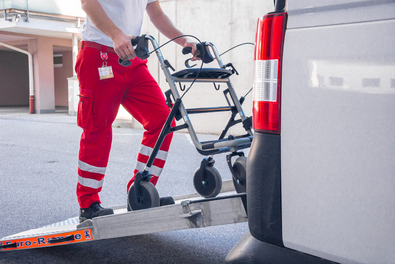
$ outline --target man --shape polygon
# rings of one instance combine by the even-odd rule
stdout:
[[[145,129],[134,175],[143,168],[154,146],[169,112],[163,94],[158,85],[149,72],[146,65],[146,61],[136,57],[135,52],[131,44],[131,39],[140,34],[144,11],[146,11],[151,21],[162,34],[171,39],[183,34],[173,24],[161,8],[158,0],[81,0],[82,8],[87,13],[87,19],[83,26],[81,49],[78,55],[76,66],[76,70],[80,88],[77,122],[79,126],[83,128],[80,144],[78,170],[77,196],[80,207],[80,222],[94,217],[113,214],[113,209],[103,208],[100,204],[99,192],[101,191],[110,151],[112,139],[112,125],[121,104],[136,119],[142,124]],[[150,181],[155,185],[165,163],[172,136],[170,133],[164,141],[150,171],[153,176]],[[183,37],[174,41],[184,47],[191,47],[193,52],[196,50],[196,43]],[[130,67],[124,67],[118,64],[118,58],[133,60]],[[127,185],[127,190],[134,181],[134,176]]]

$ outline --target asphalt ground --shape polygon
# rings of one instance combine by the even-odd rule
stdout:
[[[0,108],[0,238],[61,221],[78,215],[79,209],[75,193],[77,178],[77,161],[80,135],[82,131],[76,124],[76,117],[61,113],[39,115],[29,114],[27,108]],[[54,247],[6,252],[0,252],[0,263],[154,263],[222,263],[230,250],[248,230],[247,223],[157,233]],[[139,129],[132,129],[126,121],[117,120],[113,126],[113,143],[101,198],[103,207],[126,205],[126,185],[133,171],[143,131]],[[166,164],[157,186],[160,196],[176,196],[195,193],[192,180],[194,172],[203,158],[196,150],[186,133],[175,133]],[[225,155],[214,156],[216,162],[216,166],[224,180],[230,180],[231,176],[225,160]],[[199,135],[200,141],[214,139],[216,135]]]

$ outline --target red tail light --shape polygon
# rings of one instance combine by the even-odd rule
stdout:
[[[287,13],[278,13],[276,14],[269,14],[258,20],[256,37],[255,58],[253,94],[253,126],[255,131],[266,132],[280,134],[281,122],[281,80],[282,54]]]

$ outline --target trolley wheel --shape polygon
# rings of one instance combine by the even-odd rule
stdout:
[[[205,180],[203,180],[202,175],[200,171],[200,167],[195,171],[194,176],[193,183],[194,181],[194,187],[198,194],[206,198],[215,197],[220,193],[222,186],[222,179],[220,174],[217,169],[211,166],[207,166],[206,168],[205,166]]]
[[[246,175],[247,161],[247,157],[243,156],[237,158],[233,165],[233,170],[235,174],[234,176],[239,180],[237,181],[236,182],[235,178],[233,178],[233,182],[237,193],[242,193],[246,192]]]
[[[155,187],[151,182],[143,181],[141,181],[140,186],[141,193],[141,197],[137,198],[135,193],[134,182],[130,187],[128,193],[128,211],[134,210],[133,211],[150,208],[160,206],[160,200],[158,192]]]

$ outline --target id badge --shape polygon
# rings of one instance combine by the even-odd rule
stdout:
[[[103,66],[99,68],[98,67],[99,72],[100,80],[112,78],[114,77],[112,69],[112,66]]]
[[[100,80],[112,78],[114,77],[112,69],[112,66],[107,66],[107,64],[108,54],[105,52],[100,52],[100,56],[103,61],[102,67],[98,68],[99,72]]]

